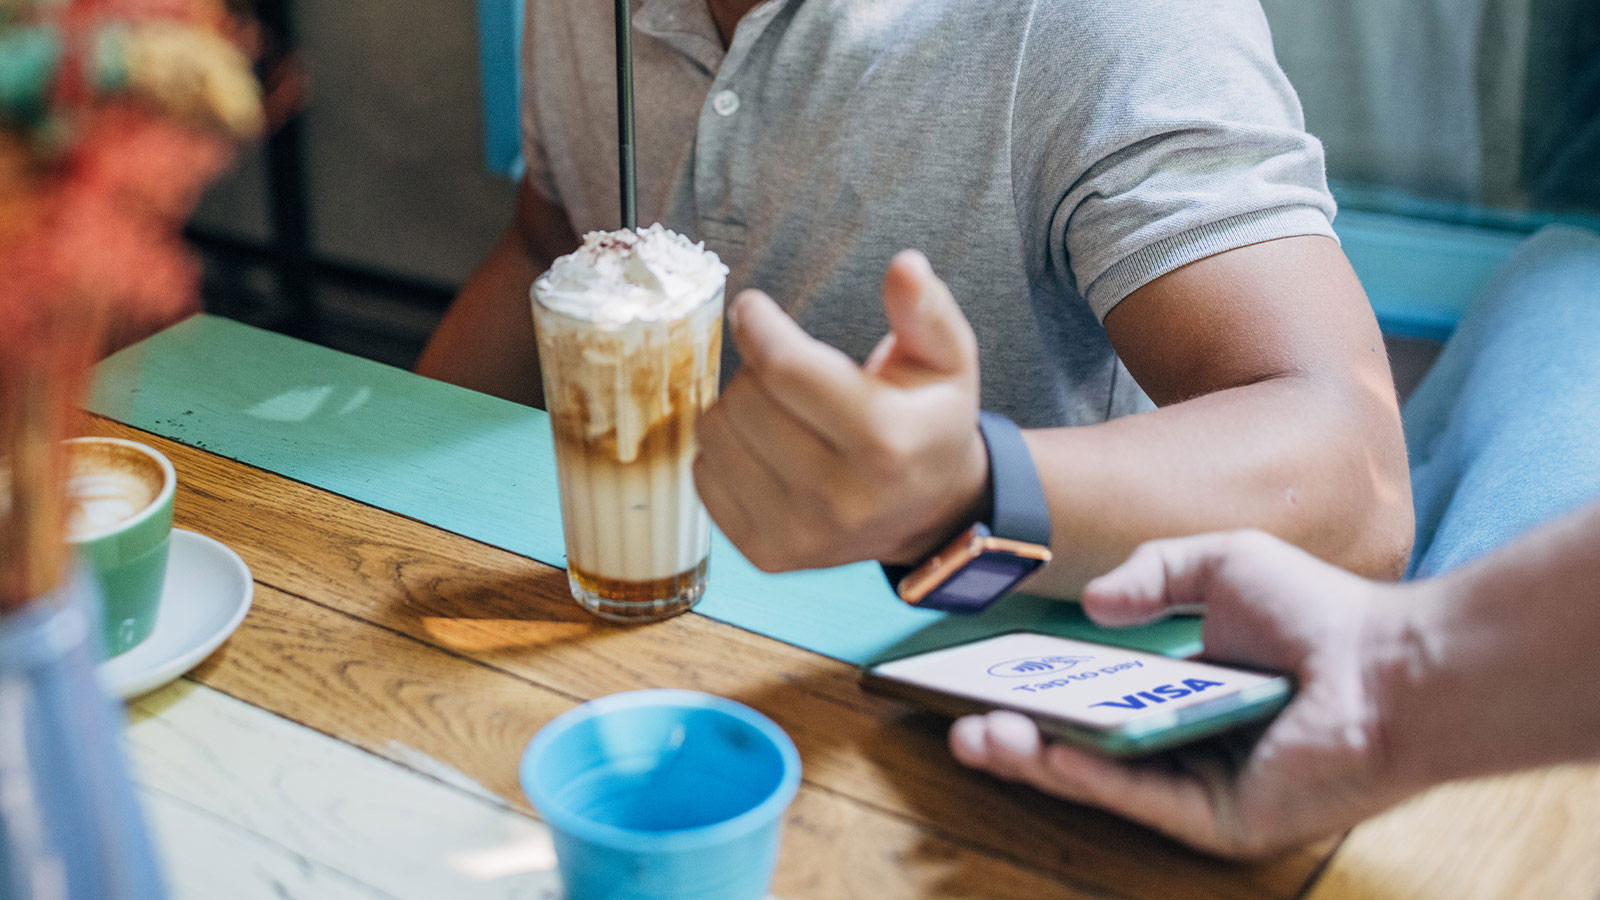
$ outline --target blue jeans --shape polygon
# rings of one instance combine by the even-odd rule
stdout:
[[[1421,578],[1443,573],[1479,557],[1532,528],[1600,496],[1600,235],[1574,227],[1549,227],[1530,238],[1515,253],[1464,318],[1431,371],[1405,406],[1403,418],[1410,456],[1418,536],[1407,577]]]

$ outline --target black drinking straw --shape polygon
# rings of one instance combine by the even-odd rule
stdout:
[[[631,40],[630,0],[615,0],[615,26],[618,120],[619,172],[622,227],[636,231],[638,223],[637,204],[636,167],[634,141],[634,109]]]

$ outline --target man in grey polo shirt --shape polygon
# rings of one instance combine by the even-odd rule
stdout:
[[[773,571],[871,559],[913,563],[973,520],[983,501],[987,465],[974,421],[980,404],[1023,425],[1051,505],[1056,559],[1029,587],[1065,597],[1149,538],[1245,526],[1264,528],[1358,572],[1392,577],[1402,570],[1411,542],[1410,489],[1395,397],[1376,321],[1332,233],[1321,146],[1304,131],[1298,100],[1278,67],[1257,0],[635,0],[640,216],[705,241],[731,268],[728,310],[735,361],[723,398],[704,419],[697,482],[713,518],[754,563]],[[529,403],[541,400],[527,292],[533,277],[588,230],[616,228],[617,191],[611,5],[587,0],[529,0],[524,47],[524,180],[512,228],[460,294],[419,364],[419,372]]]

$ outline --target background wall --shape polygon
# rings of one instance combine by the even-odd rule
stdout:
[[[418,285],[414,292],[342,282],[320,283],[316,295],[325,317],[323,342],[406,366],[437,319],[443,295],[464,279],[507,225],[512,207],[513,186],[484,169],[474,0],[403,3],[381,0],[297,0],[294,5],[296,41],[312,84],[303,124],[312,252],[324,260],[378,271]],[[199,233],[262,244],[270,238],[264,154],[258,147],[207,196],[194,223]],[[208,303],[214,310],[272,327],[283,326],[287,314],[274,297],[274,283],[265,268],[213,253],[208,273]]]
[[[1282,62],[1302,94],[1310,129],[1323,139],[1346,206],[1386,206],[1396,196],[1463,204],[1558,206],[1600,211],[1600,3],[1589,0],[1263,0]],[[315,299],[324,319],[313,339],[399,365],[409,365],[451,294],[506,226],[513,198],[512,185],[484,170],[475,2],[469,0],[403,4],[387,0],[294,0],[296,38],[312,84],[303,127],[312,253],[326,264],[380,277],[318,278]],[[270,327],[294,330],[298,313],[282,304],[267,256],[222,250],[213,241],[208,259],[208,303],[213,310]],[[264,245],[271,237],[263,155],[257,151],[207,197],[196,223],[197,231],[231,244]]]
[[[305,125],[314,248],[318,253],[440,282],[456,282],[465,276],[502,229],[510,214],[512,193],[507,182],[484,171],[475,12],[472,0],[407,3],[378,0],[300,0],[295,4],[297,39],[311,77],[311,97]],[[258,152],[207,199],[199,223],[253,238],[265,238],[263,167]]]

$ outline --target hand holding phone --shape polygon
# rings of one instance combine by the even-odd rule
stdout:
[[[949,737],[952,753],[964,764],[1077,803],[1098,807],[1151,826],[1199,850],[1235,857],[1259,857],[1345,829],[1428,784],[1414,776],[1428,767],[1400,765],[1378,729],[1393,728],[1392,711],[1366,687],[1383,684],[1430,613],[1420,618],[1411,588],[1364,581],[1264,533],[1240,532],[1156,541],[1142,545],[1122,566],[1084,587],[1083,609],[1100,626],[1117,627],[1147,623],[1179,608],[1204,606],[1204,642],[1209,654],[1244,665],[1293,674],[1296,696],[1240,757],[1240,742],[1181,749],[1152,760],[1121,760],[1059,741],[1044,740],[1033,721],[1011,712],[968,716],[956,722]]]
[[[1046,736],[1115,756],[1145,755],[1196,741],[1272,716],[1286,705],[1292,692],[1289,680],[1281,676],[1036,633],[1019,631],[875,664],[864,672],[863,687],[872,692],[905,700],[936,712],[956,716],[1006,709],[1029,716]]]

